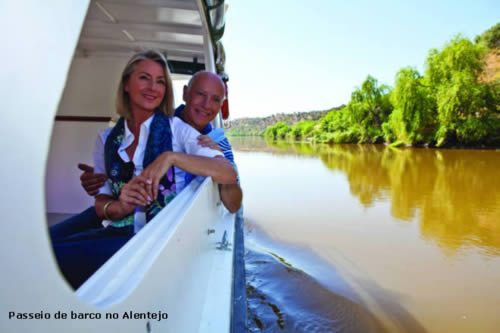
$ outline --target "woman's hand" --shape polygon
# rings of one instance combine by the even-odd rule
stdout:
[[[123,187],[120,193],[119,201],[120,205],[121,211],[125,216],[133,212],[137,206],[145,206],[149,204],[152,200],[151,194],[148,193],[148,187],[151,188],[151,180],[141,174],[132,179],[127,183]]]
[[[205,147],[211,148],[211,149],[220,151],[221,153],[222,151],[218,144],[212,140],[209,136],[205,135],[201,135],[197,137],[198,143],[200,146]]]
[[[159,183],[162,178],[166,173],[170,167],[172,167],[174,162],[175,152],[168,151],[163,153],[154,160],[140,175],[152,181],[146,188],[146,191],[150,196],[153,200],[157,200]]]

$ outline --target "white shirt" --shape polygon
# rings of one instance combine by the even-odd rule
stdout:
[[[224,156],[220,151],[198,145],[197,137],[201,134],[177,117],[173,117],[169,119],[172,133],[172,148],[174,152],[182,152],[188,154],[209,157]],[[141,124],[138,143],[132,161],[135,166],[134,173],[134,177],[141,174],[143,170],[143,160],[150,128],[154,115]],[[97,137],[94,153],[94,173],[106,173],[104,155],[104,148],[106,140],[113,128],[109,128],[101,131]],[[125,163],[130,161],[129,157],[125,150],[133,143],[135,138],[133,133],[129,129],[126,121],[124,124],[124,137],[118,150],[118,154]],[[134,220],[136,233],[146,223],[144,207],[138,207],[135,212]],[[175,180],[177,193],[181,192],[185,186],[185,172],[174,166],[175,174]],[[99,194],[113,195],[111,189],[107,181],[99,190]],[[111,221],[103,221],[104,226],[110,225]]]

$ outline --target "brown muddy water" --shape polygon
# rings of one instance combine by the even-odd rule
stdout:
[[[500,332],[500,151],[488,150],[392,149],[381,145],[314,145],[306,143],[266,143],[262,138],[231,138],[244,192],[244,203],[247,285],[250,332]]]

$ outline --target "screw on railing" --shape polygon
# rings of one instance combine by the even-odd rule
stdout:
[[[225,230],[221,241],[216,243],[218,245],[216,248],[216,249],[221,250],[230,251],[232,250],[230,246],[233,245],[227,241],[227,231]]]

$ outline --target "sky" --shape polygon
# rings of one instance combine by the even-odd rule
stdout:
[[[228,91],[231,119],[246,117],[262,117],[278,113],[287,113],[329,109],[349,102],[352,91],[361,85],[368,75],[375,77],[379,83],[394,86],[395,75],[402,67],[413,66],[424,75],[426,58],[430,49],[435,48],[440,49],[458,33],[472,39],[500,21],[500,1],[468,0],[373,1],[301,0],[229,0],[228,5],[225,34],[222,40],[226,51],[226,71],[229,75]]]

